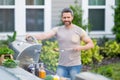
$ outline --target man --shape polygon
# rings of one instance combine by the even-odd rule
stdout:
[[[57,27],[54,28],[50,31],[46,33],[42,33],[38,35],[34,35],[37,39],[42,40],[50,38],[54,36],[56,36],[57,41],[58,39],[59,48],[59,52],[60,52],[58,65],[57,70],[57,75],[61,77],[67,77],[72,79],[70,80],[74,80],[75,79],[75,75],[79,73],[80,73],[82,67],[81,62],[80,51],[82,50],[86,50],[94,47],[92,40],[90,38],[83,29],[73,24],[72,21],[74,17],[73,15],[73,11],[71,9],[67,8],[63,9],[63,10],[61,14],[61,18],[64,25]],[[85,42],[87,44],[83,46],[79,44],[81,40]]]

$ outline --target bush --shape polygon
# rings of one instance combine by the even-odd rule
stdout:
[[[120,44],[120,0],[118,0],[119,2],[117,3],[119,3],[115,9],[114,22],[115,24],[112,30],[113,32],[113,34],[115,34],[117,42],[119,42]]]
[[[105,67],[101,67],[94,70],[92,71],[98,73],[107,77],[111,77],[113,74],[113,70],[111,66],[103,66]]]
[[[9,46],[10,43],[16,40],[17,32],[15,30],[12,36],[11,35],[7,35],[7,39],[5,40],[0,40],[0,46],[5,46],[3,45]]]
[[[82,56],[82,62],[83,64],[87,64],[97,62],[101,62],[103,58],[102,54],[101,56],[100,53],[100,48],[97,44],[97,42],[94,38],[93,40],[94,44],[94,48],[87,50],[80,51],[82,52],[81,58]],[[82,42],[83,45],[86,44]]]
[[[82,16],[83,12],[81,7],[78,3],[77,0],[75,1],[75,5],[71,5],[70,7],[73,11],[74,15],[73,23],[82,28],[85,30],[88,28],[89,32],[90,30],[90,24],[84,24],[83,26]]]
[[[44,62],[48,69],[54,71],[55,73],[56,69],[57,65],[58,65],[58,61],[59,53],[53,50],[58,47],[58,45],[57,41],[52,41],[54,42],[50,41],[45,41],[45,43],[43,45],[40,57],[40,60]]]
[[[55,48],[58,48],[58,44],[57,41],[45,41],[45,44],[43,45],[40,57],[40,60],[44,62],[48,69],[54,71],[55,73],[56,69],[56,68],[58,64],[59,52],[54,51]],[[87,50],[82,51],[81,58],[82,56],[82,63],[85,64],[89,64],[95,62],[93,61],[97,62],[101,62],[103,58],[99,53],[99,45],[98,47],[97,42],[98,41],[94,40],[93,39],[95,47],[93,49]],[[82,44],[84,45],[83,41]]]
[[[101,54],[106,57],[115,57],[119,55],[120,55],[120,43],[117,43],[117,41],[110,40],[106,42],[105,45],[106,46],[101,47]]]
[[[18,65],[16,61],[11,59],[5,59],[7,60],[3,61],[2,65],[9,68],[14,68]]]
[[[0,56],[4,54],[12,54],[12,56],[15,52],[7,46],[1,46],[0,49]]]
[[[117,63],[115,63],[107,65],[102,66],[98,68],[93,68],[95,69],[90,71],[97,73],[98,73],[107,77],[111,78],[111,80],[120,80],[120,66],[119,68],[120,64],[119,62]]]

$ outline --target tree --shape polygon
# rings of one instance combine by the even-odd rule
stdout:
[[[115,37],[116,41],[120,43],[120,0],[119,3],[114,10],[115,10],[114,21],[114,26],[112,30],[113,32],[114,35],[115,33]]]
[[[75,5],[70,5],[70,7],[73,11],[74,15],[73,23],[82,28],[85,30],[88,29],[89,32],[90,30],[90,24],[88,23],[89,24],[84,24],[84,26],[82,22],[84,21],[82,21],[83,11],[80,5],[79,5],[77,0],[75,0],[74,4],[75,2]]]

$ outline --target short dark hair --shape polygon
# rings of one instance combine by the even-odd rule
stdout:
[[[63,13],[68,12],[70,12],[72,16],[74,15],[72,9],[68,8],[64,8],[61,13],[61,17],[63,14]]]

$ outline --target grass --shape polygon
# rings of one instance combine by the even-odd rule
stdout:
[[[111,64],[103,66],[100,67],[92,70],[91,71],[105,76],[113,80],[120,80],[120,63],[115,63]]]

